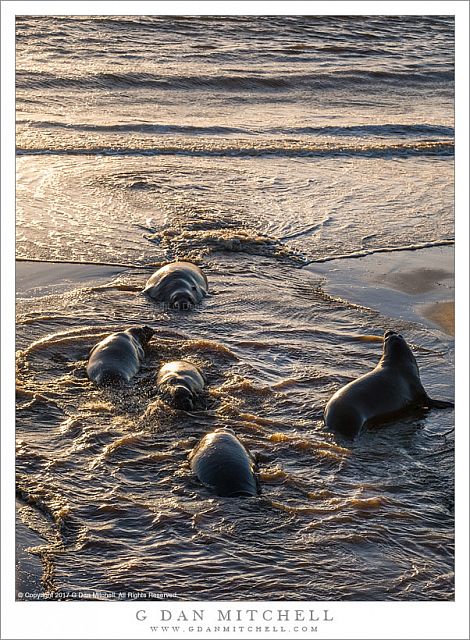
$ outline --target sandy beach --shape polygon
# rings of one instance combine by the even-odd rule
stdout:
[[[421,312],[424,318],[426,318],[440,327],[449,335],[454,336],[455,334],[455,303],[452,301],[436,302],[429,305],[425,305],[421,307]]]
[[[377,253],[358,258],[333,260],[320,264],[311,264],[308,269],[325,277],[324,289],[331,295],[374,309],[386,315],[422,323],[428,326],[437,327],[450,336],[455,335],[454,272],[454,246],[439,246],[411,251],[397,251],[386,253]]]
[[[32,297],[45,295],[73,289],[78,283],[82,284],[87,281],[98,283],[111,279],[124,270],[118,267],[60,262],[16,261],[16,297]]]

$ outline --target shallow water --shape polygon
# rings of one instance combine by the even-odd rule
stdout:
[[[453,411],[418,413],[377,430],[365,430],[354,443],[342,442],[323,430],[322,410],[335,389],[376,365],[382,344],[369,338],[391,327],[402,332],[415,350],[425,388],[432,397],[453,397],[454,340],[414,319],[395,318],[325,293],[324,275],[303,267],[314,261],[405,246],[432,246],[453,240],[453,24],[449,18],[242,18],[19,18],[17,25],[17,258],[116,266],[102,274],[71,265],[68,286],[44,286],[37,273],[34,291],[21,283],[17,300],[17,490],[23,522],[46,541],[35,549],[43,564],[43,590],[69,597],[75,592],[119,594],[161,592],[180,599],[441,600],[453,599],[453,423]],[[236,500],[213,497],[191,474],[186,456],[204,433],[223,425],[231,427],[259,459],[262,497]],[[142,372],[123,390],[98,390],[85,378],[87,351],[103,336],[132,324],[149,324],[156,330]],[[138,292],[157,265],[176,258],[192,259],[208,273],[211,295],[190,314],[162,312]],[[174,412],[160,405],[149,412],[156,368],[161,362],[182,357],[200,365],[208,379],[208,393],[194,413]]]

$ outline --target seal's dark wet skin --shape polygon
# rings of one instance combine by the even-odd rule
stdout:
[[[196,304],[196,299],[191,293],[177,290],[170,298],[170,308],[181,311],[187,311],[193,308]]]
[[[160,392],[165,401],[176,409],[186,411],[191,411],[194,407],[194,400],[193,395],[187,388],[180,386],[167,384]]]
[[[179,311],[188,311],[195,307],[206,296],[208,288],[207,278],[200,268],[195,265],[188,262],[173,262],[162,267],[149,278],[144,289],[144,293],[158,303],[167,305],[171,309]]]
[[[109,385],[114,383],[120,385],[130,381],[139,370],[145,355],[145,348],[154,333],[153,329],[147,326],[141,327],[132,327],[124,331],[113,333],[93,347],[90,352],[87,367],[88,378],[97,384]]]
[[[429,408],[444,409],[448,408],[450,409],[455,407],[455,404],[453,402],[449,401],[440,400],[434,399],[427,397],[426,402],[428,404]]]
[[[255,472],[256,465],[253,457],[238,439],[232,430],[226,429],[217,429],[216,431],[205,436],[191,453],[190,458],[191,469],[206,487],[220,496],[232,497],[255,496],[260,492],[260,486],[256,479]]]
[[[399,367],[406,367],[415,369],[418,374],[419,375],[417,362],[413,353],[403,336],[392,330],[387,330],[384,335],[383,344],[383,350],[382,361],[392,366]]]
[[[180,409],[189,410],[193,408],[194,403],[193,398],[193,394],[186,388],[182,386],[176,385],[174,389],[174,398],[175,406]]]
[[[141,341],[142,345],[145,347],[155,333],[154,329],[148,326],[144,326],[140,327],[131,327],[127,330],[130,333]]]
[[[186,298],[181,298],[179,299],[173,300],[170,304],[171,308],[176,310],[187,311],[194,307],[194,302]]]
[[[336,431],[349,438],[353,438],[365,424],[371,423],[376,426],[382,423],[390,422],[404,412],[420,407],[444,408],[453,406],[451,402],[433,400],[427,395],[421,382],[418,365],[412,351],[403,336],[392,330],[387,330],[384,334],[382,357],[374,370],[364,375],[337,391],[327,404],[324,413],[324,420],[327,428]]]
[[[198,399],[204,391],[205,381],[202,372],[195,365],[187,361],[179,360],[166,363],[158,371],[156,382],[159,395],[170,405],[176,409],[186,411],[192,411]]]

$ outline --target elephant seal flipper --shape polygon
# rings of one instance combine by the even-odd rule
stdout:
[[[422,407],[441,408],[448,408],[453,406],[452,402],[431,399],[425,391],[420,378],[417,362],[405,339],[394,331],[389,330],[384,333],[382,357],[375,368],[337,391],[327,403],[324,413],[324,421],[327,428],[353,438],[366,423],[378,424],[398,415],[405,410]]]
[[[454,408],[455,404],[449,401],[445,401],[441,400],[433,399],[428,396],[427,399],[427,403],[430,408],[442,409],[449,408]]]

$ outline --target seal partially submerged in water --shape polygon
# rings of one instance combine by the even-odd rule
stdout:
[[[351,437],[356,435],[364,424],[384,421],[407,409],[423,407],[444,408],[455,406],[450,402],[431,399],[427,394],[421,382],[417,362],[405,339],[394,331],[389,330],[384,333],[383,348],[383,355],[375,368],[337,391],[327,403],[324,414],[325,427]]]
[[[173,262],[162,267],[151,276],[148,280],[143,291],[147,295],[156,301],[161,303],[172,309],[183,310],[189,310],[201,301],[208,291],[208,283],[207,278],[199,267],[189,262]]]
[[[159,393],[167,403],[177,409],[191,411],[194,407],[195,402],[198,396],[203,392],[205,385],[205,380],[200,370],[190,362],[179,360],[164,364],[160,369],[157,376],[157,384]]]
[[[87,367],[87,374],[90,379],[97,384],[121,384],[129,381],[139,370],[145,355],[144,348],[154,334],[154,330],[147,326],[131,327],[124,331],[113,333],[95,345],[90,352]]]
[[[256,464],[252,455],[238,439],[231,429],[220,428],[204,436],[197,446],[192,451],[189,458],[192,471],[196,474],[201,483],[220,496],[234,497],[241,496],[257,496],[260,492],[259,482],[255,474]]]

